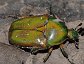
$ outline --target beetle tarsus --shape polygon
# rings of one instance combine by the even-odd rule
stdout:
[[[67,57],[67,59],[71,64],[75,64],[76,63],[71,62]]]

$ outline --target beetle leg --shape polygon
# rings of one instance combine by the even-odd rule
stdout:
[[[72,64],[75,64],[69,60],[68,55],[65,51],[64,48],[64,44],[61,44],[60,47],[60,49],[64,57]]]
[[[79,49],[79,43],[78,42],[74,42],[76,48]]]
[[[9,15],[2,17],[5,18],[12,18],[17,19],[21,16],[17,14],[18,15]]]
[[[31,50],[31,54],[35,54],[40,50],[37,48],[32,48]]]
[[[32,48],[31,50],[31,54],[35,54],[40,51],[43,50],[47,49],[45,48]]]
[[[50,48],[48,52],[48,53],[45,58],[43,58],[44,61],[43,62],[45,63],[51,54],[53,50],[53,48]]]

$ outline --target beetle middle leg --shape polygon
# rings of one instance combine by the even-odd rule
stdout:
[[[74,42],[76,48],[79,49],[79,43],[78,42]]]
[[[51,47],[48,51],[48,53],[44,59],[43,57],[43,62],[45,63],[51,54],[53,50],[53,47]],[[41,50],[45,50],[47,48],[32,48],[31,50],[31,54],[35,54],[39,51]]]
[[[40,50],[37,48],[32,48],[30,52],[32,53],[30,54],[35,54]]]
[[[53,50],[53,47],[49,49],[48,53],[44,59],[43,57],[43,62],[45,63],[51,54]]]
[[[75,64],[73,62],[69,60],[68,55],[65,51],[64,48],[64,44],[61,44],[60,47],[60,49],[64,57],[72,64]]]
[[[30,54],[37,54],[39,51],[46,50],[46,48],[32,48],[30,52],[32,53]]]

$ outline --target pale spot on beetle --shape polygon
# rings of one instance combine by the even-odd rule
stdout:
[[[23,48],[25,47],[20,47]]]
[[[46,47],[46,39],[42,38],[42,39],[37,38],[36,40],[38,41],[36,42],[39,46],[44,47]]]
[[[41,41],[42,40],[38,38],[37,41],[39,44],[44,45],[44,41],[43,40]]]
[[[30,47],[25,47],[28,48]]]
[[[44,42],[43,44],[42,40],[40,44],[42,44],[43,46]]]
[[[58,18],[52,21],[58,22],[61,22],[63,20],[61,20]]]
[[[42,16],[41,19],[43,19]]]
[[[51,29],[50,34],[48,38],[48,40],[51,40],[55,38],[56,34],[57,34],[55,29]]]
[[[30,34],[25,34],[28,35]]]
[[[36,40],[39,42],[41,42],[39,38]]]
[[[16,37],[18,37],[17,35]]]
[[[48,40],[53,39],[54,35],[55,34],[51,34],[49,38],[50,39]]]
[[[28,25],[30,25],[29,23]]]
[[[59,30],[62,31],[64,30]]]

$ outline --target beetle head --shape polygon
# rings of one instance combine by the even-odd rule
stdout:
[[[78,39],[78,38],[80,34],[81,36],[80,31],[82,31],[82,27],[78,29],[78,27],[82,25],[82,23],[79,24],[75,27],[77,28],[72,29],[74,28],[72,28],[68,30],[68,34],[69,38],[74,40]]]
[[[79,25],[78,24],[74,30],[73,28],[68,30],[68,36],[70,40],[74,41],[75,45],[75,46],[78,50],[78,46],[79,34],[80,36],[82,32],[82,28],[78,28],[80,29],[77,28],[83,24],[81,22]],[[84,32],[84,31],[83,30],[83,32]]]
[[[73,29],[69,29],[68,32],[68,37],[73,40],[75,41],[76,40],[79,38],[79,34],[76,30],[72,28]]]
[[[79,35],[81,35],[80,32],[82,31],[82,27],[78,29],[78,27],[82,25],[82,23],[80,23],[80,24],[75,27],[77,28],[72,29],[74,28],[72,28],[68,30],[68,34],[69,38],[74,40],[78,39]]]

